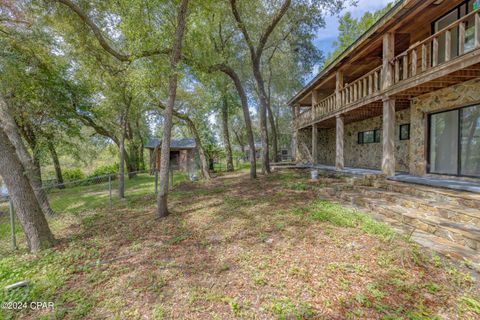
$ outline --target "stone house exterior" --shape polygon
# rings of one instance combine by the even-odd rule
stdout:
[[[480,177],[480,17],[477,0],[404,0],[398,2],[391,10],[289,101],[295,120],[294,144],[297,162],[334,166],[340,170],[346,167],[379,169],[387,176],[393,176],[400,172],[416,176],[447,176],[451,179],[479,181]]]

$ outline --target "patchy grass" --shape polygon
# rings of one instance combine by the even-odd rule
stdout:
[[[297,319],[480,319],[480,297],[478,285],[471,275],[451,265],[435,255],[428,255],[421,249],[394,233],[389,227],[372,219],[369,215],[318,199],[314,188],[303,172],[286,171],[250,181],[246,173],[223,174],[209,182],[181,183],[170,195],[171,216],[159,221],[154,220],[153,180],[146,176],[129,182],[126,201],[115,201],[113,210],[108,209],[97,190],[84,189],[96,194],[83,195],[72,190],[57,191],[51,200],[58,210],[58,217],[50,221],[59,244],[56,248],[34,255],[26,254],[23,249],[14,254],[4,254],[0,260],[0,287],[23,280],[30,280],[29,286],[11,291],[0,290],[0,301],[53,301],[56,309],[11,311],[1,310],[0,318],[51,319],[96,319],[100,318],[135,319]]]

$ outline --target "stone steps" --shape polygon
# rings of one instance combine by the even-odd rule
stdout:
[[[444,189],[411,184],[401,182],[386,180],[378,180],[373,183],[373,187],[384,189],[384,190],[402,194],[409,195],[431,200],[437,202],[449,203],[451,205],[457,205],[467,207],[474,209],[480,210],[480,194],[475,194],[467,192]]]
[[[403,207],[419,210],[429,215],[436,216],[451,221],[473,225],[480,228],[480,211],[474,208],[462,206],[457,204],[452,204],[445,199],[440,201],[408,195],[402,193],[387,191],[381,189],[369,187],[363,187],[358,190],[368,198],[376,198],[380,194],[383,199],[386,199]]]
[[[445,239],[470,248],[474,250],[480,250],[480,229],[476,226],[439,217],[431,214],[422,209],[409,207],[399,204],[391,200],[388,195],[385,199],[381,191],[377,192],[375,198],[367,197],[364,193],[356,191],[343,191],[337,194],[341,199],[358,206],[363,207],[409,226]]]

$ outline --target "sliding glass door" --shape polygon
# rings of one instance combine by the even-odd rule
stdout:
[[[438,113],[430,115],[429,126],[429,172],[439,174],[469,176],[480,177],[480,105],[476,105],[450,111]]]

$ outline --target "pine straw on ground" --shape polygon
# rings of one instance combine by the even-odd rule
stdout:
[[[473,279],[438,258],[427,254],[401,237],[388,239],[368,234],[358,227],[348,228],[312,219],[311,204],[318,200],[315,189],[310,186],[304,173],[277,173],[251,182],[245,172],[223,175],[207,183],[183,184],[170,196],[172,215],[159,221],[154,220],[154,197],[148,196],[137,199],[131,208],[98,211],[87,219],[64,230],[64,238],[58,251],[74,248],[89,251],[77,264],[75,270],[56,295],[79,298],[64,300],[60,311],[56,309],[57,317],[91,319],[328,319],[444,319],[478,319],[478,288]],[[27,317],[36,318],[39,314],[29,313]]]

